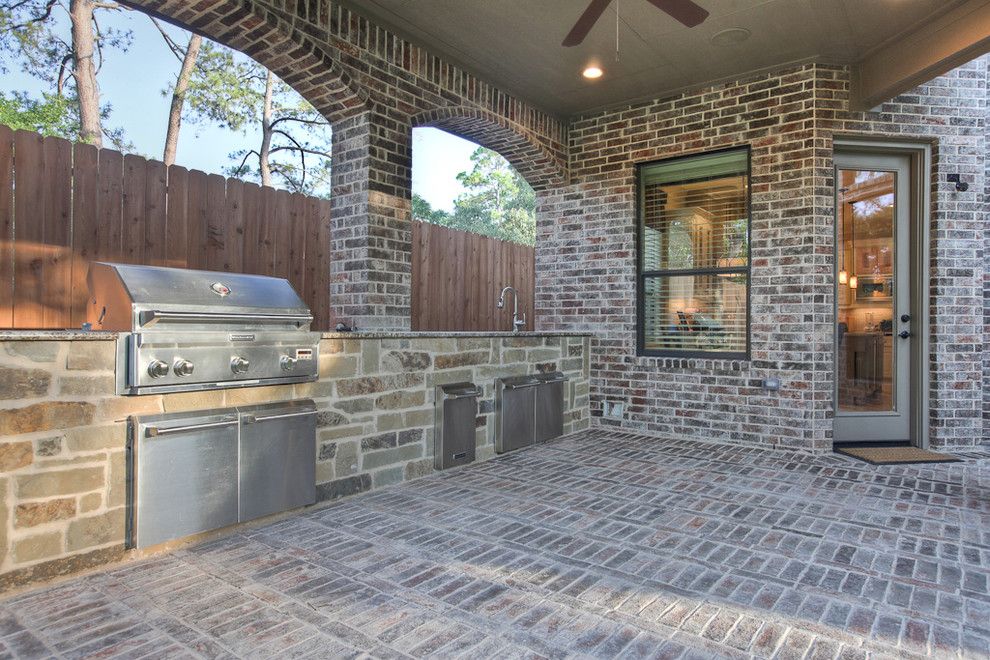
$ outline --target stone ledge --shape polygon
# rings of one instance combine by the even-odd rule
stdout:
[[[322,332],[322,339],[352,339],[356,340],[375,339],[397,339],[464,338],[502,338],[525,337],[592,337],[594,333],[587,331],[535,331],[529,332],[493,331],[371,331],[367,332]]]
[[[0,330],[0,341],[49,341],[53,340],[66,341],[108,341],[116,339],[119,333],[99,331],[67,330]]]

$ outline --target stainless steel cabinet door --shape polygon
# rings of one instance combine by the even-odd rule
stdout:
[[[441,402],[437,405],[442,406],[442,422],[436,427],[435,450],[435,469],[444,469],[474,462],[476,453],[476,423],[478,406],[476,397],[454,398]],[[438,396],[444,396],[440,392]]]
[[[564,380],[559,380],[544,382],[536,388],[536,403],[535,436],[536,442],[544,442],[562,435],[564,422],[563,412],[564,392]]]
[[[236,523],[238,518],[237,474],[238,456],[238,418],[230,411],[209,411],[201,413],[172,414],[138,418],[133,425],[129,446],[132,456],[131,526],[128,543],[133,547],[145,547]]]
[[[314,403],[308,400],[238,409],[241,413],[239,496],[240,521],[244,521],[314,503],[315,499],[315,441],[316,413]]]
[[[496,397],[496,452],[503,453],[532,445],[535,439],[535,405],[534,388],[540,384],[535,378],[527,377],[501,379],[497,386]]]

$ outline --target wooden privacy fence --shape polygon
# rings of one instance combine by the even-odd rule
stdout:
[[[421,222],[414,222],[412,236],[412,330],[512,330],[512,298],[507,296],[505,309],[499,310],[496,305],[500,291],[506,284],[515,287],[520,295],[520,315],[525,310],[528,330],[534,329],[533,305],[535,286],[535,250],[531,247]]]
[[[107,261],[271,275],[287,278],[314,312],[314,329],[329,329],[331,322],[329,291],[330,202],[326,200],[272,189],[121,153],[0,126],[0,328],[78,328],[86,319],[86,275],[90,261]]]
[[[314,330],[332,327],[330,291],[330,201],[204,173],[114,151],[0,126],[0,328],[78,328],[86,319],[88,263],[106,261],[270,275],[287,278],[314,312]],[[511,330],[511,301],[503,311],[495,307],[501,287],[511,285],[520,292],[520,310],[527,314],[527,329],[533,329],[534,248],[415,221],[412,233],[412,329],[417,330]]]

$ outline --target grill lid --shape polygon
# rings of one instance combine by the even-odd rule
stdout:
[[[95,262],[90,265],[88,284],[91,295],[88,318],[94,329],[117,331],[137,331],[181,324],[191,330],[197,325],[217,326],[276,325],[288,329],[307,330],[312,317],[308,308],[286,279],[263,276],[135,265]]]

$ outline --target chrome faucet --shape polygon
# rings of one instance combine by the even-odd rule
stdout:
[[[510,286],[505,286],[501,292],[500,297],[496,305],[498,309],[503,309],[505,305],[505,296],[506,292],[511,291],[513,295],[514,302],[513,315],[513,330],[516,332],[520,331],[526,324],[526,316],[524,311],[521,320],[519,317],[519,296],[517,290]]]

